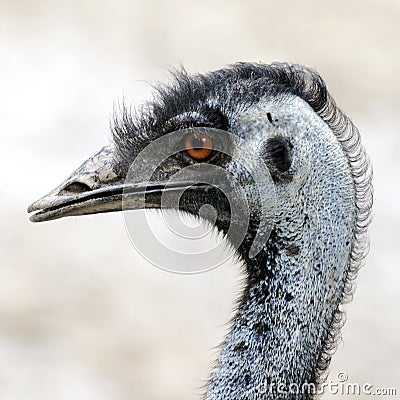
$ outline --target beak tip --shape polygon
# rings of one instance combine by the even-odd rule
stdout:
[[[27,208],[27,212],[30,213],[32,212],[41,210],[43,208],[41,202],[42,204],[41,199],[38,200],[30,204]]]
[[[32,203],[27,207],[27,213],[30,213],[41,210],[42,209],[38,203],[40,202],[38,201],[36,201]],[[32,214],[29,216],[29,220],[32,222],[39,222],[40,220],[37,216],[37,214]]]
[[[34,223],[41,222],[45,219],[42,218],[42,213],[35,213],[29,216],[29,221]]]

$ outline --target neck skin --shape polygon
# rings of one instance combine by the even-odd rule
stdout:
[[[274,228],[269,239],[255,259],[248,259],[249,243],[245,243],[239,251],[246,267],[246,283],[231,329],[224,342],[205,396],[205,400],[247,400],[292,399],[301,400],[313,397],[301,391],[302,385],[317,382],[329,361],[329,355],[325,352],[331,349],[333,338],[338,329],[339,308],[351,265],[351,253],[355,236],[357,215],[355,187],[348,159],[334,133],[309,107],[296,99],[291,104],[285,103],[285,114],[271,104],[260,104],[252,108],[240,121],[248,136],[265,137],[272,133],[263,130],[267,124],[258,124],[267,109],[276,115],[282,128],[276,132],[288,137],[293,146],[293,176],[289,182],[275,182],[276,194]],[[260,127],[261,132],[251,130],[252,126]]]
[[[206,400],[227,399],[307,399],[311,397],[305,386],[305,393],[295,393],[296,387],[302,388],[303,384],[316,383],[321,360],[341,299],[346,280],[352,241],[354,220],[349,216],[339,228],[332,222],[343,216],[345,209],[338,207],[333,211],[328,220],[320,217],[309,205],[304,205],[305,211],[297,208],[292,215],[276,222],[275,229],[261,253],[253,260],[245,259],[247,280],[232,327],[223,344],[206,396]]]

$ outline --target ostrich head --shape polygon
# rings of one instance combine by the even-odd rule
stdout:
[[[113,122],[113,143],[90,158],[56,189],[30,206],[31,220],[37,222],[69,216],[121,210],[124,198],[130,208],[147,207],[162,208],[161,197],[166,190],[169,179],[190,165],[195,172],[197,165],[214,165],[225,171],[240,185],[249,201],[245,235],[237,248],[246,268],[246,282],[231,329],[224,342],[208,386],[207,399],[309,398],[310,394],[305,384],[321,382],[335,344],[341,319],[340,304],[352,294],[351,284],[366,250],[365,236],[371,208],[371,169],[355,126],[336,106],[320,76],[312,70],[296,65],[281,64],[259,65],[241,63],[206,75],[189,76],[182,71],[176,74],[172,85],[159,88],[155,101],[146,105],[140,114],[134,117],[125,109]],[[203,205],[211,204],[217,212],[216,226],[232,241],[236,240],[228,230],[234,212],[218,181],[196,184],[186,176],[175,180],[169,191],[182,191],[181,201],[170,206],[196,215]],[[128,184],[129,167],[153,142],[176,147],[176,151],[153,168],[150,181],[142,182],[141,166],[151,164],[154,159],[143,157]],[[272,195],[271,189],[263,190],[262,181],[253,178],[256,171],[265,175],[265,185],[273,181],[274,211],[266,220],[261,209],[264,201]],[[257,236],[262,244],[251,254],[251,247]],[[175,139],[158,141],[176,131]],[[152,153],[157,153],[157,146],[153,146]]]

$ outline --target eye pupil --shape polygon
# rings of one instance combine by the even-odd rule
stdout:
[[[193,159],[198,161],[202,161],[206,159],[211,155],[212,151],[212,142],[211,138],[207,135],[203,133],[199,132],[191,132],[185,137],[184,141],[186,153]]]

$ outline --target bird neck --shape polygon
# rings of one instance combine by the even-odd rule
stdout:
[[[304,229],[301,237],[284,237],[280,235],[279,228],[273,232],[263,251],[254,260],[246,259],[247,279],[237,312],[233,320],[232,327],[223,344],[206,396],[206,400],[227,399],[309,399],[308,384],[315,384],[323,362],[328,363],[330,358],[324,353],[333,336],[334,322],[339,313],[339,308],[346,279],[346,272],[349,259],[352,231],[349,225],[348,229],[343,229],[342,236],[332,235],[331,240],[324,241],[310,229]],[[301,223],[303,228],[318,223],[307,216]],[[299,231],[299,227],[294,227],[293,232]]]

